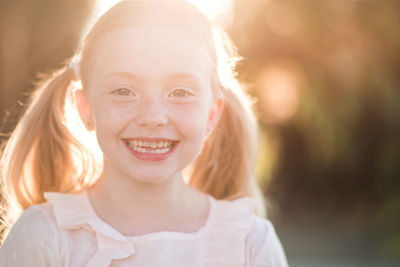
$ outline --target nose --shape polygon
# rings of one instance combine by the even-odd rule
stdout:
[[[167,112],[162,100],[160,97],[149,97],[142,100],[137,113],[136,120],[137,124],[142,127],[151,128],[157,128],[166,125],[168,121]]]

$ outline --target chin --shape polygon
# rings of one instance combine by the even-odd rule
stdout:
[[[163,176],[145,175],[131,175],[131,178],[135,180],[137,182],[143,184],[153,185],[157,185],[161,184],[166,183],[173,180],[174,179],[179,179],[180,177],[180,175]]]

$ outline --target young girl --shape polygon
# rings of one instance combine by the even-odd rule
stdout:
[[[222,33],[215,30],[198,10],[182,0],[133,0],[120,2],[98,20],[69,64],[41,83],[34,94],[30,105],[5,147],[1,159],[3,199],[7,203],[3,217],[6,228],[18,218],[9,231],[0,250],[0,266],[272,266],[287,266],[284,253],[271,223],[253,213],[254,205],[260,216],[263,206],[253,173],[257,150],[256,122],[250,108],[250,104],[234,77],[234,50]],[[95,158],[99,155],[78,132],[77,121],[82,121],[86,131],[94,134],[101,151],[101,162],[97,164]],[[257,203],[248,197],[255,197]]]

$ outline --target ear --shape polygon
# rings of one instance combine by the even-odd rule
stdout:
[[[207,130],[207,135],[209,135],[218,123],[219,120],[222,114],[223,109],[224,105],[224,101],[223,98],[217,98],[213,103],[210,110],[208,117]]]
[[[91,117],[90,110],[90,106],[86,96],[85,95],[82,89],[78,90],[75,93],[76,102],[80,117],[82,121],[88,130],[93,130],[93,123]]]

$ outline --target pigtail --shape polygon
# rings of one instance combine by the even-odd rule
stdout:
[[[225,103],[224,108],[218,125],[207,139],[200,154],[193,163],[191,171],[190,184],[199,190],[208,193],[218,199],[235,199],[241,197],[248,196],[256,198],[256,213],[264,217],[265,211],[263,198],[256,181],[254,171],[258,149],[257,124],[251,112],[242,102],[247,98],[242,92],[240,98],[238,94],[230,90],[224,90]]]
[[[210,58],[215,58],[211,80],[214,90],[214,95],[218,97],[222,96],[225,101],[223,110],[218,124],[207,139],[200,154],[191,166],[189,183],[196,188],[213,196],[218,199],[234,199],[246,196],[256,198],[256,213],[265,217],[265,203],[254,173],[258,154],[258,125],[252,107],[253,101],[243,92],[243,87],[236,78],[235,66],[241,59],[238,55],[236,47],[225,32],[221,29],[212,27],[213,43],[210,51],[216,51]]]
[[[71,133],[65,125],[65,106],[66,98],[71,96],[67,93],[75,74],[73,70],[67,67],[63,67],[41,82],[32,96],[30,104],[5,146],[0,159],[2,198],[5,208],[1,216],[3,220],[3,230],[18,217],[20,213],[31,205],[45,202],[43,193],[47,191],[64,192],[71,192],[78,191],[83,183],[84,172],[77,176],[74,172],[74,157],[79,154],[84,165],[89,165],[88,160],[89,155]]]

